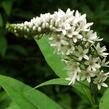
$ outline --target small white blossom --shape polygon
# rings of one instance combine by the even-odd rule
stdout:
[[[97,43],[97,45],[95,47],[98,54],[99,55],[103,57],[105,57],[109,54],[104,51],[106,51],[106,47],[105,46],[101,47],[100,48],[100,43]]]
[[[86,42],[94,43],[96,39],[97,40],[98,40],[96,32],[93,33],[93,30],[90,31],[85,33],[86,32],[83,33],[84,35],[83,41],[88,41]]]
[[[87,65],[88,65],[88,69],[91,71],[95,71],[101,67],[99,62],[99,58],[92,58],[94,57],[90,55],[89,58],[89,60],[84,63]]]
[[[78,56],[78,59],[81,60],[84,58],[84,59],[89,60],[89,58],[87,54],[88,53],[88,49],[84,49],[80,46],[77,46],[77,51],[75,51],[75,55]]]
[[[41,27],[38,27],[38,32],[41,32]]]
[[[108,87],[108,86],[105,82],[105,81],[109,76],[109,72],[107,73],[103,73],[105,72],[102,71],[98,72],[97,76],[94,80],[93,82],[95,85],[96,83],[99,90],[100,90],[102,85],[104,87]]]
[[[78,81],[78,73],[81,72],[79,65],[79,63],[73,62],[74,63],[68,62],[67,65],[68,63],[68,68],[67,66],[68,71],[68,75],[69,77],[65,79],[70,81],[69,84],[70,85],[75,83],[76,81],[77,79]]]
[[[79,31],[77,31],[76,32],[75,27],[70,28],[72,29],[67,30],[67,35],[66,36],[70,38],[72,38],[72,39],[75,44],[78,40],[78,39],[82,39],[83,36],[80,34],[79,35]]]
[[[61,52],[62,45],[63,46],[68,45],[68,43],[64,38],[62,35],[59,35],[53,34],[52,37],[49,38],[50,42],[50,45],[54,47],[55,47],[55,49],[59,52],[57,53]]]
[[[91,82],[91,78],[96,76],[95,72],[91,71],[88,69],[84,70],[86,71],[82,71],[81,76],[81,80],[86,80],[90,83]]]
[[[86,14],[81,15],[77,10],[75,13],[75,17],[73,23],[74,25],[81,21],[84,21],[86,17]]]
[[[61,27],[57,28],[57,32],[58,31],[62,32],[63,35],[67,35],[67,32],[70,28],[71,30],[71,28],[70,24],[66,23],[63,24],[59,26]]]
[[[61,50],[63,55],[69,55],[74,53],[75,47],[72,41],[73,40],[69,40],[69,43],[65,45],[66,44],[62,45],[62,46]]]
[[[105,67],[109,67],[109,61],[106,61],[106,58],[102,59],[104,60],[100,60],[101,66]]]

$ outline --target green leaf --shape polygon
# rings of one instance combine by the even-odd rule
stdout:
[[[39,40],[35,39],[35,40],[37,43],[42,53],[45,58],[45,59],[48,64],[59,77],[63,78],[67,77],[67,71],[65,69],[65,65],[61,60],[60,56],[54,53],[54,51],[53,47],[50,47],[50,45],[45,35],[44,37]]]
[[[10,15],[12,7],[13,1],[11,0],[7,0],[2,2],[2,6],[5,11],[7,15]]]
[[[87,83],[83,82],[76,82],[75,85],[72,85],[76,93],[82,98],[89,102],[93,105],[93,103],[90,91]],[[43,83],[42,83],[35,87],[36,88],[43,87],[41,86],[54,85],[64,85],[68,86],[69,81],[67,80],[64,79],[66,78],[57,78],[55,79],[49,80]]]
[[[68,85],[69,81],[65,80],[65,78],[58,78],[50,80],[49,80],[41,84],[40,84],[34,88],[37,88],[48,85]]]
[[[25,109],[26,106],[26,109],[62,109],[62,107],[60,106],[52,100],[46,96],[46,95],[41,92],[30,87],[17,80],[13,79],[12,78],[0,75],[0,84],[9,95],[12,100],[18,105],[20,109]]]
[[[109,109],[109,87],[104,93],[100,101],[99,108],[100,109]]]
[[[5,109],[20,109],[18,105],[17,105],[13,102],[11,102],[10,106],[7,108]]]
[[[4,56],[7,48],[7,41],[3,33],[1,31],[0,34],[0,55]]]

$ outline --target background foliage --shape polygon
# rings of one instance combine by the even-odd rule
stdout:
[[[109,5],[109,0],[44,0],[0,0],[0,74],[7,75],[15,78],[22,81],[27,84],[34,87],[35,86],[47,80],[57,77],[50,68],[45,61],[39,49],[39,48],[33,39],[16,38],[13,34],[9,33],[5,30],[5,26],[6,22],[12,22],[10,23],[21,22],[27,20],[27,21],[33,17],[40,15],[40,13],[53,12],[59,8],[65,10],[68,8],[75,9],[73,10],[78,10],[82,13],[86,13],[88,21],[90,21],[94,22],[93,30],[97,31],[97,32],[99,36],[104,38],[104,40],[103,44],[107,45],[108,50],[109,48],[108,46],[109,42],[109,10],[108,3]],[[45,86],[47,87],[42,87],[38,89],[45,93],[54,100],[58,102],[58,103],[66,109],[84,109],[84,103],[87,101],[81,99],[75,92],[72,88],[63,86]],[[8,107],[11,101],[10,99],[5,92],[1,88],[0,93],[0,109],[12,109]],[[14,107],[15,106],[12,102],[11,105]],[[102,93],[103,90],[102,89],[100,93]],[[98,95],[101,96],[101,94]],[[74,102],[77,101],[79,102]]]

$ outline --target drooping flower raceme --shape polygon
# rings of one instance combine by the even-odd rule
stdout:
[[[38,36],[43,36],[43,34],[52,34],[48,37],[50,45],[55,48],[55,53],[59,54],[61,57],[63,62],[65,62],[68,76],[66,79],[69,80],[69,84],[75,84],[76,81],[81,81],[86,80],[90,83],[91,82],[97,86],[99,90],[102,86],[107,87],[107,85],[105,82],[109,75],[109,73],[104,71],[103,72],[104,67],[108,67],[108,62],[106,62],[106,58],[108,54],[106,51],[106,47],[104,46],[102,47],[99,42],[103,40],[97,36],[97,33],[92,30],[91,29],[91,25],[92,27],[93,23],[87,23],[86,16],[86,14],[81,15],[78,11],[72,11],[69,9],[65,12],[60,9],[52,14],[48,13],[44,14],[42,14],[38,17],[36,17],[32,19],[28,22],[28,21],[23,22],[25,23],[11,24],[7,24],[7,29],[12,32],[16,34],[18,36],[22,36],[22,35],[27,38],[32,36],[38,38],[42,38]]]

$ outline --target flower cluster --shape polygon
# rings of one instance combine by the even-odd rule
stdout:
[[[103,67],[108,67],[108,64],[109,62],[106,62],[106,58],[108,54],[106,51],[106,47],[105,46],[101,47],[100,42],[103,39],[100,39],[97,35],[97,33],[92,30],[91,29],[90,27],[94,24],[92,23],[87,23],[86,16],[86,14],[81,15],[78,11],[72,11],[69,9],[65,12],[59,9],[59,10],[55,12],[52,14],[48,13],[44,14],[41,14],[40,17],[33,18],[30,22],[26,21],[24,23],[16,24],[7,24],[7,27],[9,31],[13,32],[17,35],[22,35],[22,34],[26,37],[37,35],[38,36],[42,35],[45,33],[51,33],[51,36],[49,37],[48,38],[51,46],[53,46],[55,50],[55,53],[61,55],[63,63],[64,62],[65,62],[67,71],[68,71],[68,77],[65,78],[70,81],[69,84],[73,84],[77,81],[81,81],[86,80],[90,83],[91,82],[96,85],[97,85],[98,89],[101,89],[101,86],[107,87],[107,85],[105,82],[109,75],[109,72],[105,72],[103,69],[105,68]]]

